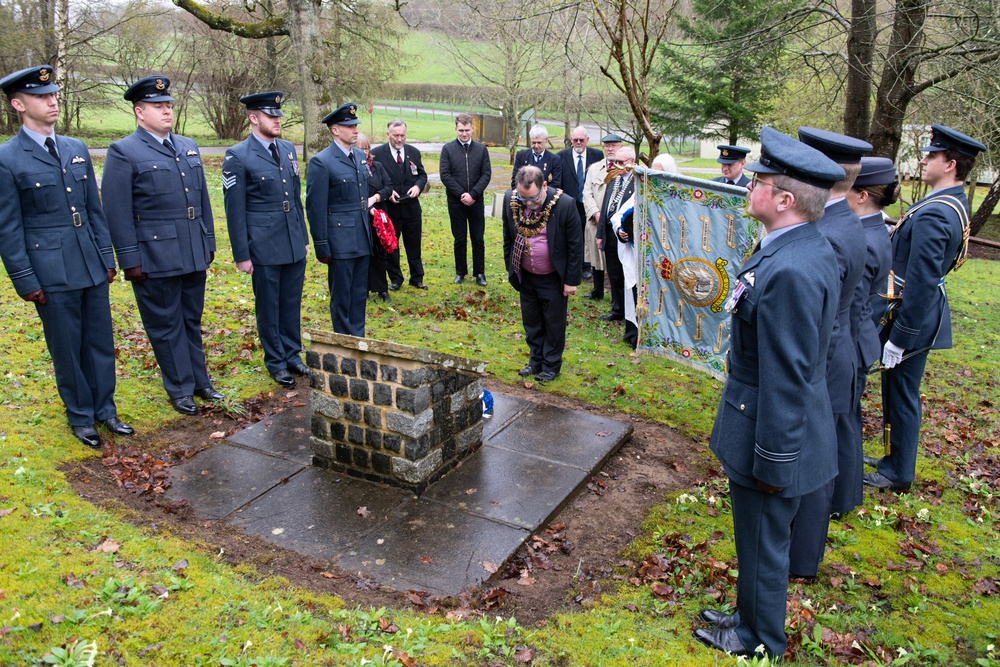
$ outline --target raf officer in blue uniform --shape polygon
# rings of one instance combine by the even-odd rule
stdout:
[[[117,435],[133,435],[133,428],[118,418],[115,403],[115,356],[108,286],[116,275],[109,231],[100,203],[93,166],[84,142],[55,134],[59,113],[52,66],[42,65],[18,71],[0,79],[0,86],[22,119],[22,130],[0,148],[0,255],[16,292],[25,300],[35,304],[56,374],[56,384],[74,436],[87,446],[100,448],[100,439],[94,423],[102,424]]]
[[[299,165],[293,143],[280,139],[283,92],[271,91],[244,96],[241,101],[246,107],[252,130],[251,136],[226,151],[222,178],[228,229],[237,269],[250,275],[254,293],[257,328],[264,354],[264,364],[273,380],[281,386],[292,387],[296,384],[293,375],[306,376],[308,371],[301,358],[300,316],[308,240],[300,195]]]
[[[357,141],[359,120],[356,103],[345,103],[323,118],[322,122],[328,126],[333,136],[332,144],[309,159],[307,175],[306,209],[317,260],[328,265],[328,282],[330,293],[330,311],[335,333],[364,337],[368,271],[372,249],[371,226],[369,222],[369,208],[378,202],[378,193],[368,196],[368,171],[364,152],[354,146]]]
[[[816,221],[817,227],[836,252],[840,283],[837,317],[829,349],[826,375],[828,392],[834,416],[837,444],[838,471],[854,471],[858,455],[855,440],[855,407],[860,398],[856,395],[857,361],[856,349],[860,326],[860,297],[857,293],[857,287],[863,275],[867,257],[867,247],[863,226],[859,218],[851,209],[846,199],[861,168],[861,157],[873,148],[868,142],[836,133],[809,127],[799,127],[799,140],[819,151],[842,167],[846,175],[832,187],[823,216]],[[803,498],[793,526],[790,555],[790,576],[810,579],[816,576],[824,554],[836,480]]]
[[[885,421],[891,426],[890,454],[875,462],[878,471],[865,475],[864,483],[872,487],[907,490],[913,482],[922,415],[920,385],[930,349],[947,349],[952,347],[950,312],[944,284],[945,276],[963,263],[967,250],[970,219],[964,184],[978,154],[987,149],[982,143],[954,129],[941,125],[932,125],[930,144],[924,148],[922,180],[933,189],[928,196],[911,207],[896,226],[892,234],[892,272],[900,300],[898,308],[880,334],[884,347],[882,357],[882,391]]]
[[[138,127],[134,133],[109,145],[103,173],[103,202],[118,260],[127,280],[131,281],[141,318],[161,372],[163,384],[174,409],[185,416],[198,413],[193,396],[212,401],[224,400],[213,387],[206,368],[201,332],[207,267],[213,261],[216,248],[212,213],[200,154],[195,141],[172,133],[173,116],[168,77],[153,74],[136,82],[124,93],[124,99],[132,103]]]
[[[720,155],[716,160],[721,166],[722,175],[712,181],[745,187],[749,184],[750,180],[743,172],[750,149],[738,146],[724,145],[717,145]]]
[[[696,629],[694,637],[710,647],[745,656],[761,645],[772,660],[783,655],[788,641],[784,635],[791,525],[802,497],[833,480],[837,470],[835,434],[826,381],[827,352],[836,316],[839,276],[835,253],[813,221],[821,217],[830,187],[844,178],[844,170],[819,152],[766,126],[762,131],[762,157],[746,168],[756,174],[749,188],[748,213],[762,222],[769,233],[741,268],[726,309],[732,312],[728,375],[709,444],[729,478],[738,565],[736,611],[733,615],[705,609],[699,616],[713,627]]]

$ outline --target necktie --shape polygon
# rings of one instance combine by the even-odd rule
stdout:
[[[577,155],[577,166],[576,173],[578,185],[578,193],[577,200],[582,201],[584,185],[584,174],[583,159],[582,155]]]
[[[59,157],[56,149],[54,141],[50,136],[45,139],[45,146],[50,155],[58,161],[59,161]]]
[[[273,159],[276,163],[280,165],[280,161],[277,150],[276,146],[277,145],[273,142],[269,144],[269,150]]]
[[[173,154],[176,155],[176,152],[173,145],[170,141],[169,138],[163,140],[163,146]]]
[[[727,184],[731,185],[735,185],[735,182],[731,180],[727,180]]]
[[[607,170],[609,170],[609,171],[614,168],[614,164],[613,161],[608,161],[607,166]]]
[[[398,166],[401,167],[403,163],[401,150],[397,149],[397,157],[396,161]]]
[[[533,153],[534,162],[537,163],[540,161],[540,155],[536,153]]]

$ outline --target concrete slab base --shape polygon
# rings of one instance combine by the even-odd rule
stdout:
[[[591,414],[536,404],[522,399],[494,394],[494,415],[484,423],[482,448],[418,497],[399,489],[389,488],[309,465],[309,407],[290,409],[248,427],[222,443],[171,469],[172,485],[166,495],[175,501],[186,499],[196,514],[206,519],[221,520],[279,546],[332,563],[345,570],[362,572],[380,583],[399,590],[421,590],[440,595],[452,595],[487,582],[494,565],[500,569],[528,537],[545,526],[630,435],[633,427]]]

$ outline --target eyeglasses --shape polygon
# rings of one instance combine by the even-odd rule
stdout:
[[[616,159],[611,162],[616,166],[627,166],[632,163],[632,160],[628,159],[629,160]]]
[[[769,186],[787,192],[791,192],[787,189],[770,182],[763,181],[759,179],[757,174],[754,175],[749,185],[748,189],[752,190],[757,188],[759,186]]]
[[[541,188],[537,194],[533,197],[527,197],[523,196],[515,190],[515,195],[518,201],[523,202],[534,202],[538,201],[542,198],[545,193],[545,189]]]
[[[574,143],[585,143],[589,140],[586,138],[573,138],[570,140]]]

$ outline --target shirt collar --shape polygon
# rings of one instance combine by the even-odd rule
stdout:
[[[259,137],[256,133],[252,132],[251,134],[267,151],[274,142],[274,140],[269,141],[265,141],[263,138]]]
[[[802,222],[787,226],[770,232],[762,238],[760,243],[762,248],[766,247],[769,244],[774,241],[783,234],[803,225],[809,221],[804,221]]]
[[[48,138],[52,138],[55,142],[55,131],[50,135],[45,135],[34,131],[22,125],[22,128],[28,137],[29,137],[43,148],[45,147],[45,140]]]

